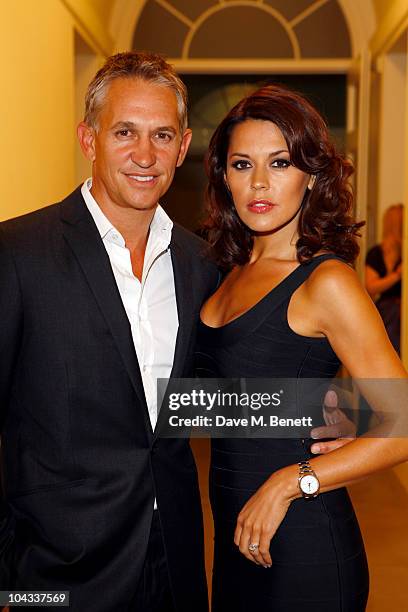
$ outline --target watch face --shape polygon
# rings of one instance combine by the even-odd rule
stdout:
[[[300,483],[300,487],[303,492],[308,495],[312,495],[318,492],[319,488],[319,481],[315,476],[310,474],[306,474],[301,478]]]

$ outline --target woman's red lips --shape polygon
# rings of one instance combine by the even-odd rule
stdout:
[[[248,210],[260,214],[268,212],[275,206],[275,204],[268,200],[258,199],[256,200],[252,200],[247,206]]]

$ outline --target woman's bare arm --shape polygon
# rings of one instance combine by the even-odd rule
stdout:
[[[391,344],[377,310],[360,283],[354,271],[347,265],[337,261],[326,261],[314,271],[307,283],[305,295],[309,306],[303,311],[313,313],[311,320],[311,335],[322,333],[328,338],[333,349],[354,379],[371,379],[375,385],[374,409],[391,412],[395,405],[387,384],[382,385],[377,382],[383,379],[395,379],[399,385],[408,385],[408,375]],[[250,499],[239,514],[235,536],[235,542],[246,557],[260,564],[270,565],[272,561],[269,552],[270,540],[283,519],[292,500],[301,496],[298,486],[298,465],[291,465],[274,473]],[[395,465],[408,459],[408,437],[387,437],[362,437],[327,455],[311,458],[310,463],[319,479],[322,493],[357,481],[373,473]],[[259,550],[252,556],[248,551],[249,541],[259,543]],[[401,411],[402,427],[408,410],[408,406],[398,406]],[[402,396],[408,404],[408,392]],[[370,396],[369,381],[366,386]]]
[[[389,396],[393,386],[389,379],[401,379],[394,385],[399,397],[402,387],[408,384],[408,375],[392,346],[377,310],[363,289],[354,271],[346,265],[336,261],[324,262],[315,272],[307,289],[312,307],[315,313],[317,327],[328,339],[333,349],[352,377],[365,386],[365,394],[370,395],[370,389],[375,390],[375,397],[366,397],[374,410],[394,412],[394,418],[403,425],[405,418],[403,407],[394,405],[397,399]],[[328,456],[314,458],[311,462],[318,471],[323,491],[338,487],[408,459],[408,439],[392,437],[378,437],[374,438],[360,438]],[[395,414],[395,409],[399,409],[400,421]],[[406,398],[408,410],[408,392]],[[373,379],[371,386],[368,379]]]

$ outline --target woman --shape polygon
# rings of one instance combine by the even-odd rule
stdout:
[[[403,204],[398,204],[388,207],[384,214],[383,223],[383,234],[381,243],[371,248],[366,256],[365,285],[368,292],[373,299],[377,298],[376,303],[390,339],[396,351],[400,354],[400,333],[401,321],[400,317],[402,262],[401,257],[403,217]]]
[[[346,182],[352,171],[351,164],[338,155],[329,141],[326,125],[315,109],[299,95],[280,86],[266,86],[246,98],[230,111],[212,137],[208,156],[210,236],[219,265],[228,272],[221,286],[202,308],[199,332],[198,369],[222,377],[332,378],[342,362],[354,378],[406,378],[406,373],[387,337],[377,312],[350,265],[358,254],[356,239],[359,227],[351,218],[352,196]],[[215,528],[215,549],[213,587],[213,612],[261,610],[277,612],[359,612],[365,609],[368,590],[368,574],[363,542],[345,485],[408,458],[407,440],[361,438],[330,454],[311,458],[308,440],[284,439],[213,439],[211,473],[211,497]]]

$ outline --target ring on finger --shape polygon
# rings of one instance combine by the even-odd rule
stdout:
[[[248,550],[252,553],[254,553],[258,550],[259,546],[259,543],[250,543],[248,546]]]

